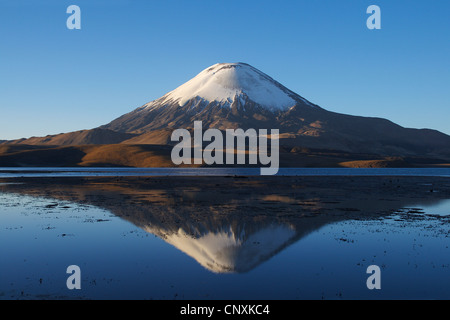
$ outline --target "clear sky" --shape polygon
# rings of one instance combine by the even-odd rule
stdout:
[[[446,0],[319,0],[225,0],[4,0],[0,0],[0,139],[10,139],[59,133],[94,128],[161,96],[182,84],[210,65],[220,62],[246,62],[266,73],[302,96],[328,110],[349,114],[387,118],[405,127],[432,128],[450,134],[450,1]],[[377,4],[382,10],[382,30],[369,30],[366,26],[367,6]],[[67,8],[71,3],[81,7],[81,30],[70,30],[66,28]]]

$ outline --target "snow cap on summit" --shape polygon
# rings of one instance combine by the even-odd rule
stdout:
[[[219,102],[225,106],[229,106],[237,99],[248,99],[261,106],[274,111],[284,111],[295,105],[299,99],[305,100],[267,75],[253,67],[244,63],[220,63],[212,66],[204,70],[195,77],[163,97],[166,101],[170,100],[175,101],[181,106],[190,100],[196,98],[200,98],[209,102]]]

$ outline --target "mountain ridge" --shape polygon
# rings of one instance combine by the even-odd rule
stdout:
[[[131,111],[98,128],[44,137],[2,142],[0,144],[58,145],[60,146],[102,144],[152,144],[171,145],[170,137],[173,130],[182,128],[192,129],[194,121],[202,121],[203,129],[214,128],[222,130],[231,129],[280,129],[280,145],[291,149],[297,147],[333,150],[358,154],[365,153],[379,156],[423,157],[445,159],[450,159],[450,136],[433,129],[423,129],[405,128],[386,119],[343,114],[329,111],[307,100],[257,69],[245,63],[221,63],[207,68],[190,80],[161,97]]]

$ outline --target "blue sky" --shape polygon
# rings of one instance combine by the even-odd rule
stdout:
[[[328,110],[349,114],[387,118],[405,127],[432,128],[450,134],[450,18],[450,1],[378,0],[317,1],[213,0],[176,1],[172,0],[69,0],[1,0],[0,5],[0,140],[60,133],[96,127],[163,95],[185,82],[210,65],[220,62],[246,62],[266,73],[297,93]],[[82,30],[66,29],[67,7],[72,4],[81,6]],[[366,8],[372,4],[378,5],[382,11],[382,30],[368,30]]]

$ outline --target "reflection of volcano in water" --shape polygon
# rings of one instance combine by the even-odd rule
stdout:
[[[429,193],[429,187],[423,183],[423,178],[403,178],[393,183],[391,178],[346,177],[316,177],[304,178],[292,177],[239,179],[235,178],[167,178],[128,178],[120,180],[96,178],[84,179],[54,179],[50,181],[28,179],[25,184],[5,185],[1,191],[20,193],[92,205],[108,210],[117,216],[132,223],[142,229],[159,237],[191,257],[208,270],[218,273],[246,272],[266,261],[296,241],[330,223],[351,219],[367,219],[378,218],[408,205],[438,201],[445,193]],[[399,183],[405,188],[398,188]]]
[[[278,212],[279,206],[263,212],[257,207],[252,210],[242,211],[237,204],[227,207],[226,211],[218,216],[217,209],[206,207],[198,207],[184,206],[177,209],[170,207],[157,208],[136,206],[125,213],[111,208],[112,212],[149,233],[153,234],[167,242],[194,259],[205,268],[216,273],[240,273],[249,271],[275,255],[291,244],[313,231],[329,223],[343,219],[337,216],[318,215],[306,217],[301,213],[286,215]]]

